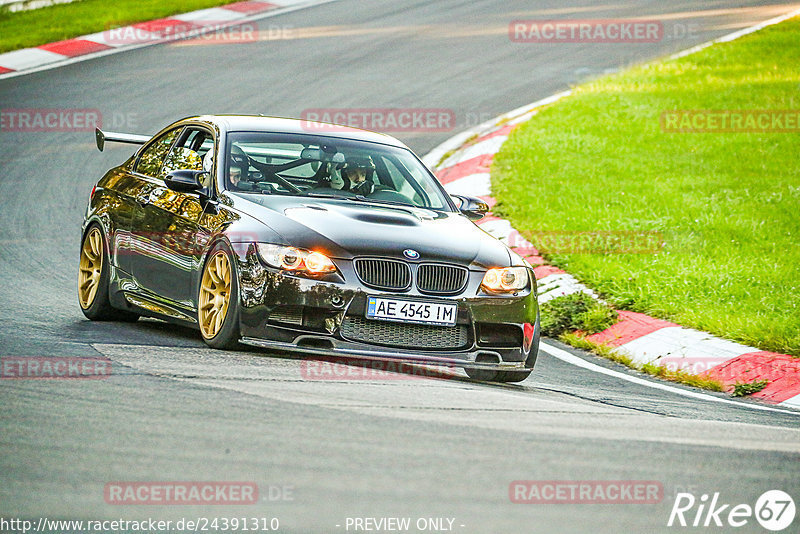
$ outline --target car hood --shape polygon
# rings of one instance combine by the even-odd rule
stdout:
[[[410,249],[419,253],[419,261],[435,261],[450,262],[481,268],[508,265],[511,257],[507,247],[484,231],[460,213],[442,212],[410,207],[384,205],[346,200],[287,197],[260,195],[236,195],[235,207],[259,220],[283,237],[284,243],[301,248],[318,250],[336,258],[350,259],[358,256],[404,257],[404,251]]]

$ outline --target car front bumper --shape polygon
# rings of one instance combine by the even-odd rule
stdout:
[[[421,294],[412,289],[402,293],[378,291],[361,285],[350,262],[337,261],[341,274],[336,280],[317,280],[287,275],[264,266],[250,247],[238,256],[238,275],[240,294],[240,329],[243,343],[272,350],[327,356],[497,370],[528,370],[534,367],[538,350],[539,334],[538,307],[535,288],[512,295],[487,295],[479,289],[483,273],[471,271],[466,289],[457,296],[446,297]],[[424,302],[448,302],[457,304],[456,326],[451,327],[431,327],[365,319],[366,304],[369,296],[375,296]],[[531,282],[535,285],[535,279],[530,269]]]

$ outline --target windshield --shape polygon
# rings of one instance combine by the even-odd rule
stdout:
[[[368,142],[310,135],[249,132],[231,132],[228,136],[224,179],[225,189],[234,192],[312,197],[329,197],[412,206],[421,208],[451,210],[447,200],[438,183],[409,150]]]

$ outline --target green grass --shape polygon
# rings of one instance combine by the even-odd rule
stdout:
[[[732,392],[732,396],[737,397],[747,396],[762,390],[768,385],[769,381],[767,380],[757,380],[750,383],[741,383],[737,382],[734,386],[734,391]]]
[[[492,185],[501,212],[521,231],[622,231],[661,232],[665,244],[658,253],[641,254],[547,253],[551,262],[569,271],[619,308],[642,312],[767,350],[800,355],[800,133],[664,133],[658,118],[666,110],[800,110],[800,20],[795,19],[728,43],[717,45],[684,58],[645,65],[577,87],[571,96],[544,109],[511,135],[492,165]]]
[[[186,12],[231,3],[237,0],[116,0],[112,2],[105,0],[79,0],[70,4],[64,4],[27,11],[12,13],[6,10],[0,10],[0,52],[35,46],[87,34],[108,30],[112,28]]]
[[[613,309],[599,302],[590,296],[581,292],[553,299],[541,305],[541,333],[546,336],[556,338],[562,334],[578,330],[585,334],[591,334],[603,331],[617,322],[618,314]]]

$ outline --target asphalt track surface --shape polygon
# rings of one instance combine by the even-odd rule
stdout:
[[[92,323],[82,318],[76,296],[79,226],[92,183],[132,152],[123,146],[97,153],[90,132],[0,132],[0,139],[0,356],[106,356],[114,361],[112,376],[104,380],[74,381],[3,380],[0,384],[0,516],[59,519],[278,517],[282,532],[346,532],[347,517],[448,517],[457,532],[658,532],[676,530],[665,526],[677,492],[719,493],[723,503],[754,503],[765,490],[778,489],[800,498],[800,416],[686,398],[575,367],[543,353],[533,375],[521,385],[474,384],[455,372],[451,379],[429,380],[406,375],[384,380],[313,380],[300,358],[254,351],[224,353],[205,348],[196,332],[149,319],[133,324]],[[183,116],[200,113],[259,113],[296,117],[308,108],[447,108],[459,119],[453,131],[395,134],[421,155],[463,128],[602,73],[682,49],[790,11],[791,3],[698,1],[587,3],[480,1],[403,2],[342,0],[260,20],[262,31],[287,37],[240,44],[171,44],[138,49],[0,82],[1,108],[97,108],[103,113],[106,128],[148,134]],[[670,37],[650,44],[521,44],[508,41],[507,30],[511,19],[622,18],[635,16],[662,19]],[[104,503],[103,488],[110,481],[254,481],[261,487],[261,502],[250,507],[116,506]],[[508,496],[509,482],[522,480],[649,480],[663,483],[664,499],[658,504],[512,504]],[[566,349],[600,365],[632,373],[582,352]],[[764,532],[753,518],[736,532]],[[289,488],[292,495],[275,500],[275,487]]]

